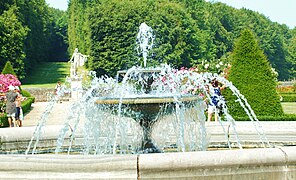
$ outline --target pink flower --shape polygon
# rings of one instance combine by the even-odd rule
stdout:
[[[15,86],[21,86],[21,82],[13,75],[11,74],[0,74],[0,92],[7,92],[8,90],[8,88],[10,85]]]

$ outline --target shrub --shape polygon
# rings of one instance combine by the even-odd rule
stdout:
[[[32,97],[30,93],[29,92],[25,90],[21,90],[21,92],[22,96],[27,97]]]
[[[257,117],[259,121],[296,121],[296,115],[294,114],[284,114],[286,115],[278,116],[259,116]],[[249,121],[251,120],[247,117],[235,117],[235,120],[238,121]]]
[[[12,74],[12,75],[16,76],[16,74],[10,61],[7,61],[2,71],[2,74]]]
[[[35,97],[29,97],[24,101],[23,101],[21,105],[22,107],[23,112],[24,114],[28,112],[30,110],[32,103],[36,102],[35,101]]]
[[[9,126],[6,114],[2,114],[1,116],[0,114],[0,128],[3,127],[8,127]]]
[[[271,67],[269,63],[262,50],[260,49],[255,37],[251,31],[246,29],[242,31],[241,35],[235,43],[234,51],[231,56],[232,61],[232,65],[229,72],[229,79],[239,90],[243,94],[254,111],[256,115],[261,116],[279,116],[283,115],[283,110],[280,103],[280,99],[276,91],[276,87],[277,83]],[[228,102],[229,110],[232,115],[240,117],[247,116],[243,109],[240,105],[232,95],[230,91],[226,91],[225,95]]]
[[[293,93],[290,94],[286,93],[284,94],[280,94],[281,98],[282,96],[281,101],[284,102],[296,102],[296,94],[291,94]]]

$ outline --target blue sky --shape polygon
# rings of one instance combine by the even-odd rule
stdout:
[[[296,0],[208,0],[206,1],[215,2],[222,2],[227,4],[233,7],[238,8],[244,7],[251,10],[256,11],[262,14],[263,14],[271,20],[277,22],[281,24],[285,24],[292,28],[296,27]],[[46,0],[47,3],[52,7],[57,8],[62,10],[66,10],[67,8],[67,0]]]

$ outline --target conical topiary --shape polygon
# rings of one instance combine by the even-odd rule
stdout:
[[[11,74],[15,76],[16,76],[16,73],[15,73],[12,65],[10,61],[7,61],[2,71],[2,74]]]
[[[251,107],[254,111],[257,116],[278,116],[283,115],[283,110],[281,106],[279,97],[276,91],[276,80],[275,76],[272,72],[271,66],[269,62],[261,49],[260,49],[257,41],[251,30],[246,29],[241,32],[241,35],[235,43],[233,52],[231,56],[232,64],[229,74],[229,80],[239,89],[240,93],[244,95]],[[230,112],[233,116],[240,117],[248,116],[238,102],[235,102],[235,97],[227,94],[228,98],[228,105]]]

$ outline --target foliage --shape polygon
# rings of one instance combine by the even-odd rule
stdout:
[[[257,116],[258,120],[261,121],[296,121],[296,115],[294,114],[284,114],[286,115],[278,116]],[[247,117],[235,117],[234,119],[237,121],[249,121],[251,120]]]
[[[68,39],[67,32],[68,24],[67,13],[64,11],[59,10],[54,8],[49,8],[49,12],[51,16],[51,20],[52,22],[50,28],[49,26],[49,31],[50,35],[49,42],[50,44],[48,48],[49,54],[49,61],[67,61],[69,57],[68,52],[67,54],[68,43]]]
[[[281,100],[281,102],[296,102],[296,93],[292,93],[294,94],[280,94]]]
[[[271,21],[266,17],[261,14],[245,9],[236,9],[221,3],[214,3],[197,0],[167,0],[157,1],[143,0],[126,1],[114,0],[109,1],[105,0],[96,1],[88,0],[69,0],[68,17],[69,52],[73,52],[75,48],[79,48],[81,53],[91,55],[86,65],[88,69],[96,71],[98,76],[105,74],[110,75],[115,75],[116,71],[129,68],[135,65],[141,65],[142,60],[136,53],[135,49],[136,39],[139,25],[143,22],[147,24],[153,29],[155,37],[154,46],[151,51],[148,58],[148,66],[155,66],[161,63],[165,63],[172,64],[175,68],[188,67],[198,67],[202,71],[202,63],[210,65],[214,63],[213,67],[209,67],[207,70],[213,72],[223,72],[223,68],[220,65],[220,61],[223,61],[223,66],[231,63],[228,57],[234,46],[234,40],[238,38],[242,29],[249,28],[254,32],[258,38],[259,44],[270,62],[271,66],[275,69],[279,79],[287,79],[292,78],[296,70],[295,49],[290,47],[294,45],[296,35],[295,31],[291,30],[286,25],[280,25]],[[219,63],[219,68],[214,67]]]
[[[66,61],[68,57],[66,50],[67,48],[67,17],[66,12],[61,12],[58,10],[50,10],[45,0],[16,0],[18,1],[10,0],[5,0],[0,2],[0,69],[3,68],[6,61],[10,61],[14,67],[17,75],[22,80],[29,72],[33,72],[32,69],[40,62],[46,62],[51,60]]]
[[[3,127],[8,127],[9,126],[8,123],[7,116],[5,115],[1,115],[0,113],[0,128]]]
[[[226,69],[230,68],[231,66],[228,59],[214,59],[212,60],[205,60],[198,66],[198,70],[202,72],[209,72],[216,73],[221,75],[226,76]]]
[[[23,110],[23,113],[26,113],[30,110],[32,103],[36,102],[35,101],[35,97],[29,96],[31,97],[26,97],[28,98],[24,101],[23,101],[21,105]]]
[[[22,96],[27,97],[32,97],[32,95],[26,90],[21,90],[21,92]]]
[[[11,74],[0,74],[0,92],[7,92],[8,90],[8,88],[10,85],[15,86],[20,86],[21,84],[21,83],[17,78],[17,77]]]
[[[5,112],[6,105],[5,101],[5,97],[4,94],[0,94],[0,116],[4,114]]]
[[[24,51],[24,44],[26,36],[28,32],[28,28],[22,25],[22,23],[20,17],[18,8],[15,6],[11,6],[10,8],[1,15],[0,16],[0,70],[4,65],[6,61],[10,61],[13,67],[14,65],[15,69],[15,72],[21,80],[24,76],[24,60],[26,56],[26,55]],[[9,72],[7,73],[11,73],[13,72]]]
[[[2,74],[11,74],[15,76],[16,76],[16,74],[13,69],[13,67],[10,61],[7,61],[2,71]]]
[[[28,1],[24,0],[20,0],[16,2],[16,3],[19,8],[24,25],[30,29],[27,36],[26,35],[25,46],[26,59],[25,64],[26,70],[29,71],[38,63],[44,61],[48,61],[48,57],[49,37],[49,30],[48,28],[50,23],[50,18],[47,6],[45,0],[34,0]]]
[[[262,50],[261,50],[255,37],[251,31],[247,29],[242,31],[240,38],[236,41],[233,53],[231,57],[232,59],[232,65],[230,71],[229,80],[240,90],[241,94],[243,94],[254,111],[256,115],[261,116],[279,116],[283,114],[283,111],[281,106],[279,97],[276,91],[276,82],[273,76],[271,68],[267,59]],[[229,106],[230,112],[233,116],[237,116],[241,117],[245,115],[243,108],[228,94]]]
[[[50,61],[66,61],[68,56],[66,50],[69,42],[68,51],[71,55],[75,48],[79,48],[80,53],[91,55],[86,65],[90,70],[95,70],[98,75],[106,74],[113,75],[119,70],[126,69],[134,65],[140,65],[142,61],[135,51],[135,40],[139,25],[144,21],[154,29],[155,45],[149,56],[149,66],[155,66],[163,61],[173,65],[177,68],[186,67],[196,67],[206,61],[215,63],[219,60],[227,59],[234,46],[234,40],[238,38],[242,29],[249,28],[256,34],[261,50],[262,48],[271,65],[277,71],[279,80],[287,80],[295,77],[296,71],[296,29],[290,29],[286,26],[271,21],[260,13],[245,9],[236,9],[219,2],[215,3],[201,0],[165,0],[158,1],[144,0],[128,0],[124,1],[116,0],[68,0],[69,6],[66,12],[48,7],[45,0],[5,0],[0,2],[0,70],[4,67],[6,61],[11,61],[17,75],[21,80],[33,70],[38,63]],[[216,69],[210,68],[213,73]]]

